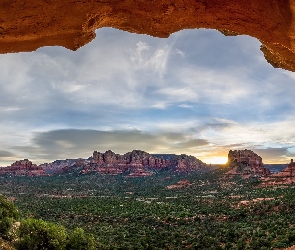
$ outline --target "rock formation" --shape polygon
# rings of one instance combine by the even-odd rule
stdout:
[[[40,167],[33,163],[27,159],[23,159],[25,160],[16,161],[15,163],[11,164],[11,166],[0,168],[0,175],[6,175],[25,176],[41,176],[46,175],[46,174],[42,167]]]
[[[275,185],[290,184],[294,184],[295,182],[295,164],[292,158],[291,161],[285,169],[280,172],[269,175],[271,176],[266,176],[268,177],[262,179],[263,183],[264,186]]]
[[[139,150],[134,150],[123,155],[117,154],[109,150],[104,153],[100,153],[94,150],[93,156],[89,164],[85,163],[79,165],[83,165],[83,173],[94,171],[98,172],[102,174],[109,174],[116,175],[124,173],[128,173],[128,177],[138,177],[149,176],[153,174],[158,171],[165,170],[172,170],[176,172],[187,172],[199,170],[205,167],[204,163],[192,156],[182,155],[152,155],[146,152]]]
[[[234,176],[238,175],[243,177],[244,178],[255,177],[259,177],[266,176],[270,175],[270,171],[269,169],[264,167],[262,162],[262,158],[258,155],[252,151],[250,150],[244,149],[246,150],[230,150],[228,156],[228,161],[227,165],[233,168],[224,175],[230,176]]]
[[[85,174],[91,172],[97,172],[101,174],[116,175],[125,173],[129,177],[140,177],[152,175],[159,171],[170,170],[174,172],[179,173],[204,170],[207,165],[193,156],[168,154],[158,155],[152,155],[140,150],[134,150],[123,155],[117,154],[109,150],[104,153],[94,151],[93,156],[87,159],[81,159],[83,158],[76,159],[56,160],[51,163],[45,163],[38,166],[27,159],[17,161],[8,167],[0,167],[0,175],[5,175],[30,176],[51,175],[69,173],[80,173]]]
[[[271,0],[250,0],[246,1],[236,0],[165,0],[153,1],[141,0],[137,1],[129,0],[114,1],[108,0],[100,1],[88,0],[84,1],[68,0],[59,1],[51,0],[38,1],[24,0],[2,0],[0,11],[0,53],[27,51],[32,51],[42,46],[48,46],[59,45],[75,51],[95,38],[95,29],[106,27],[111,27],[131,32],[150,35],[158,37],[167,37],[172,33],[183,29],[202,28],[216,29],[227,35],[247,34],[258,39],[263,43],[261,49],[267,59],[273,66],[295,71],[295,43],[293,42],[295,29],[294,15],[295,1]]]
[[[65,172],[71,167],[75,165],[78,160],[76,159],[67,159],[65,160],[55,160],[54,162],[50,163],[46,163],[39,165],[46,173],[50,175],[57,174],[61,174]]]

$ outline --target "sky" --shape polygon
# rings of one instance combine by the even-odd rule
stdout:
[[[256,39],[246,36],[227,37],[214,30],[184,30],[173,34],[168,38],[155,38],[150,36],[134,34],[109,28],[97,29],[95,40],[74,52],[58,46],[41,48],[34,52],[0,55],[0,166],[7,166],[17,160],[28,158],[34,163],[39,164],[59,159],[78,158],[89,158],[94,150],[104,152],[109,149],[121,154],[137,149],[153,153],[169,153],[193,155],[207,163],[226,163],[229,150],[251,149],[262,157],[264,163],[288,163],[295,153],[295,73],[280,69],[276,69],[266,62],[260,48],[260,42]]]

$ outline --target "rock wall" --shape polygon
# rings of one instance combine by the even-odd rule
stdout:
[[[156,171],[166,169],[170,169],[176,172],[188,172],[198,170],[205,167],[205,164],[196,158],[192,156],[182,155],[160,155],[154,156],[146,152],[139,150],[134,150],[123,155],[117,154],[109,150],[104,153],[94,151],[92,159],[88,165],[84,163],[84,167],[83,174],[91,171],[95,171],[99,172],[103,174],[111,174],[115,175],[123,173],[129,173],[129,177],[136,177],[152,175]]]
[[[176,172],[184,172],[197,171],[206,167],[206,164],[194,157],[185,155],[175,155],[171,154],[165,155],[156,155],[154,156],[146,152],[139,150],[134,150],[123,155],[117,154],[109,150],[104,153],[93,151],[93,157],[86,159],[75,159],[57,160],[51,163],[45,163],[38,166],[27,159],[17,161],[9,166],[0,168],[0,175],[34,176],[49,175],[62,174],[71,172],[74,173],[81,173],[85,174],[89,172],[97,172],[103,174],[116,175],[124,173],[131,177],[140,177],[152,175],[158,171],[165,170],[170,170]]]
[[[171,162],[162,158],[156,158],[149,154],[143,151],[138,150],[134,150],[123,155],[117,154],[116,154],[110,150],[109,150],[104,153],[99,153],[101,152],[94,151],[93,156],[93,158],[91,162],[92,164],[105,165],[119,165],[140,166],[148,166],[154,168],[156,168],[167,167],[170,163]]]
[[[143,0],[122,0],[118,1],[106,0],[102,1],[90,0],[81,1],[75,0],[65,0],[61,1],[51,0],[36,1],[26,0],[2,0],[0,6],[0,53],[27,51],[32,51],[42,46],[49,46],[58,45],[75,51],[95,38],[95,30],[104,27],[111,27],[135,33],[146,34],[158,37],[167,37],[172,33],[184,29],[203,28],[216,29],[227,35],[245,34],[257,38],[263,43],[262,50],[266,58],[273,66],[295,71],[295,45],[294,41],[295,33],[294,17],[295,7],[295,1],[273,0],[249,0],[245,1],[237,0]]]

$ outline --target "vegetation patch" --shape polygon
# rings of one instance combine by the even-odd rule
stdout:
[[[229,181],[221,177],[225,170],[216,170],[210,173],[185,175],[177,174],[169,176],[164,173],[142,178],[124,178],[124,176],[109,176],[93,173],[85,175],[71,174],[52,177],[17,177],[0,179],[2,190],[7,196],[15,198],[14,202],[19,211],[19,216],[10,215],[11,223],[20,219],[20,226],[11,242],[17,249],[78,249],[145,249],[278,249],[288,247],[295,244],[295,196],[293,186],[259,188],[260,183],[258,179],[252,178],[246,180],[236,177]],[[183,180],[187,180],[186,188],[166,189],[170,185],[174,185]],[[14,211],[14,205],[8,202],[10,208]]]

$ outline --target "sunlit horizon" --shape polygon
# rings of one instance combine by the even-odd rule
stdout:
[[[222,165],[227,163],[228,162],[228,158],[226,157],[214,157],[210,158],[207,158],[202,161],[205,162],[207,164],[218,164]]]

